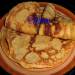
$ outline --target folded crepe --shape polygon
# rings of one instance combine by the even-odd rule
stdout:
[[[12,9],[7,16],[5,22],[5,26],[9,28],[13,29],[17,31],[29,34],[34,34],[45,35],[49,35],[53,37],[56,37],[64,39],[70,39],[75,40],[75,33],[74,35],[75,31],[75,22],[67,16],[65,14],[58,12],[58,11],[53,4],[49,3],[43,4],[44,3],[30,2],[25,2],[18,4],[16,7],[12,8]],[[45,23],[41,23],[41,25],[39,22],[41,17],[42,18],[48,19],[50,20],[49,23],[43,24]],[[38,22],[35,24],[34,25],[34,20]],[[39,18],[35,18],[33,17],[37,17],[35,16],[39,17]],[[36,19],[39,19],[39,20],[38,20]]]
[[[9,28],[11,28],[17,31],[25,33],[33,34],[37,34],[38,30],[38,28],[39,22],[38,25],[34,25],[33,18],[36,16],[40,17],[38,18],[42,17],[42,15],[44,12],[46,9],[45,10],[46,6],[46,5],[41,4],[43,3],[31,2],[23,2],[25,3],[21,3],[16,6],[17,7],[12,8],[12,9],[8,14],[5,21],[5,26]],[[48,4],[48,5],[47,9],[49,6],[49,13],[50,13],[51,11],[51,14],[50,15],[48,14],[49,18],[53,19],[55,17],[54,6],[52,4]],[[46,19],[46,15],[43,15],[45,17]],[[48,13],[46,11],[45,14]],[[48,11],[48,8],[47,10]]]

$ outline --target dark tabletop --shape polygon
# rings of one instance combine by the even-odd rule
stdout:
[[[8,12],[12,7],[21,2],[23,2],[23,1],[28,1],[28,0],[0,0],[0,16],[2,16]],[[45,0],[45,2],[52,2],[52,3],[56,3],[56,4],[62,5],[64,7],[70,10],[72,12],[75,14],[75,1],[74,0],[51,0],[49,1],[49,0]],[[3,68],[0,67],[0,75],[11,75],[8,73]],[[65,75],[75,75],[75,67],[68,72]],[[38,0],[36,0],[37,2]],[[30,0],[29,0],[30,1]],[[43,0],[44,1],[44,0]],[[42,2],[42,1],[41,2]]]

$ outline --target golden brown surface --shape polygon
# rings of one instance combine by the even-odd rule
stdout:
[[[64,39],[70,39],[75,40],[75,33],[74,35],[75,31],[75,21],[74,21],[69,17],[61,12],[55,9],[56,8],[52,5],[54,4],[48,3],[44,5],[40,3],[34,2],[25,2],[24,4],[24,2],[19,4],[13,8],[12,9],[9,13],[6,18],[5,25],[7,27],[15,30],[21,32],[29,34],[35,34],[44,35],[48,35],[50,36],[59,38]],[[38,22],[38,25],[34,23],[32,15],[33,16],[38,16],[39,18],[42,17],[46,19],[46,18],[50,20],[49,24],[39,24]]]
[[[75,47],[75,41],[69,40],[64,40],[56,38],[53,38],[49,36],[44,36],[38,35],[37,34],[35,38],[34,35],[30,35],[21,33],[18,34],[18,32],[16,32],[10,29],[6,28],[4,29],[3,27],[2,31],[4,34],[5,35],[5,29],[6,31],[6,36],[3,36],[2,34],[3,37],[1,41],[1,44],[2,48],[8,57],[13,59],[15,61],[23,66],[23,67],[28,68],[46,68],[48,67],[55,68],[53,67],[61,64],[61,62],[63,63],[68,57],[71,53],[72,51]],[[30,42],[34,41],[33,42],[33,43]],[[7,52],[5,51],[6,49],[7,51]]]
[[[15,33],[15,32],[14,30],[14,34],[11,29],[10,30],[8,26],[7,31],[7,35],[9,32],[9,35],[5,36],[6,38],[10,49],[6,51],[9,51],[5,54],[9,54],[9,58],[11,57],[15,61],[20,64],[22,64],[20,65],[26,68],[35,68],[33,67],[38,68],[42,68],[49,67],[53,68],[54,67],[62,64],[70,55],[72,51],[75,47],[75,41],[69,40],[64,40],[57,38],[53,38],[49,36],[43,35],[36,35],[36,37],[34,37],[34,35],[25,34]],[[34,40],[31,44],[31,39],[35,39]],[[5,42],[3,38],[2,40],[2,43],[4,44],[3,42]],[[41,33],[43,32],[41,31],[40,31]],[[6,48],[7,50],[7,47]],[[33,64],[35,65],[32,65]]]

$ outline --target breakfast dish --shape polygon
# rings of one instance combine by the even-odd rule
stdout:
[[[24,68],[30,69],[31,68],[35,69],[50,68],[55,68],[56,66],[60,66],[62,64],[67,60],[71,53],[75,48],[75,21],[71,19],[71,18],[64,14],[60,11],[59,11],[55,8],[54,4],[50,3],[42,4],[44,3],[34,2],[24,2],[17,5],[13,8],[10,11],[7,15],[5,19],[5,23],[1,30],[1,47],[5,54],[13,61],[19,65]]]
[[[6,17],[5,26],[9,28],[11,28],[17,31],[29,34],[37,34],[37,33],[41,35],[51,35],[51,36],[60,38],[65,39],[70,39],[75,40],[74,37],[75,39],[75,33],[74,35],[75,29],[75,23],[73,22],[72,21],[70,18],[58,11],[57,11],[53,5],[49,3],[47,5],[43,5],[36,2],[29,2],[25,3],[19,4],[10,11],[8,16]],[[39,24],[43,24],[43,26],[41,25]],[[46,24],[44,23],[47,22]],[[40,21],[41,20],[43,21]]]

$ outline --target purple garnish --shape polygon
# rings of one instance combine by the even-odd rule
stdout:
[[[29,23],[33,23],[33,17],[31,16],[30,15],[27,19],[27,20]]]
[[[41,23],[45,24],[49,24],[50,22],[50,20],[46,18],[41,18],[40,24],[43,24]]]
[[[42,18],[35,16],[33,20],[34,24],[38,25],[36,24],[43,24],[41,23],[45,24],[49,24],[50,22],[50,20],[46,18],[44,18],[40,17]]]
[[[33,18],[33,23],[36,25],[40,24],[40,19],[42,18],[35,16]]]
[[[28,21],[31,23],[34,22],[32,23],[36,25],[43,24],[48,24],[49,26],[50,20],[51,19],[43,18],[41,16],[41,18],[35,15],[36,16],[32,16],[28,17]]]

